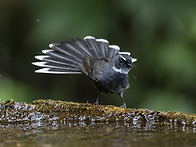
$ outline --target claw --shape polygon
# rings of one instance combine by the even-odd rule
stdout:
[[[97,101],[93,104],[98,105],[99,105],[98,101]]]
[[[119,106],[126,109],[126,104],[123,97],[123,91],[120,93],[119,94],[123,103],[123,105],[121,106]]]
[[[95,103],[93,104],[98,105],[99,105],[99,101],[98,103],[99,99],[99,98],[101,94],[99,91],[99,94],[97,98]]]
[[[121,107],[126,109],[126,103],[122,103],[124,104],[119,107]]]

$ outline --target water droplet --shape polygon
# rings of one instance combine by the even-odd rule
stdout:
[[[35,20],[38,22],[40,22],[40,20],[38,19]]]

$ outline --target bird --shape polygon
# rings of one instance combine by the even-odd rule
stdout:
[[[40,61],[32,62],[32,64],[41,67],[41,69],[35,70],[35,73],[63,74],[83,74],[89,77],[93,82],[99,94],[96,100],[95,104],[99,105],[99,98],[102,93],[115,93],[119,95],[123,103],[121,107],[126,108],[126,104],[124,100],[123,95],[124,91],[129,88],[129,72],[132,68],[134,63],[137,59],[131,57],[131,52],[120,52],[120,47],[116,45],[110,45],[108,40],[104,39],[97,39],[92,36],[87,36],[83,39],[77,38],[73,38],[67,41],[64,40],[57,43],[48,44],[50,49],[41,50],[43,54],[35,56],[35,58]]]

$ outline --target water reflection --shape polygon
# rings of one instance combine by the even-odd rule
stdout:
[[[150,123],[146,123],[144,126],[135,124],[123,123],[93,123],[89,124],[83,121],[79,122],[69,121],[70,122],[66,122],[61,123],[57,122],[47,123],[31,123],[23,125],[19,124],[0,125],[0,132],[1,130],[0,139],[0,145],[24,145],[33,146],[37,145],[64,146],[139,146],[143,145],[148,146],[157,146],[159,145],[166,146],[170,145],[175,146],[196,146],[196,128],[183,126],[163,126],[151,125]]]

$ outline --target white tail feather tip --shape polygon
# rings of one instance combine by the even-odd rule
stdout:
[[[100,42],[109,43],[107,40],[103,39],[96,39],[96,41]]]
[[[34,62],[31,64],[41,67],[45,67],[47,65],[44,65],[48,62]]]
[[[35,73],[43,73],[56,74],[81,74],[81,72],[60,72],[54,71],[50,71],[49,72],[50,68],[41,68],[43,69],[36,70]]]
[[[119,52],[119,54],[125,54],[130,56],[132,54],[129,52]]]
[[[54,51],[49,49],[47,50],[42,50],[43,53],[46,54],[49,52]]]
[[[84,40],[89,39],[96,39],[92,36],[86,36],[84,39]]]
[[[112,49],[120,50],[120,47],[116,45],[109,45],[109,48],[114,48]]]
[[[48,73],[49,69],[50,68],[41,68],[43,69],[36,70],[35,73]]]
[[[52,43],[48,45],[50,46],[48,47],[53,48],[54,45],[56,45]]]
[[[49,57],[50,56],[43,55],[39,55],[34,57],[37,58],[35,59],[42,60]]]

